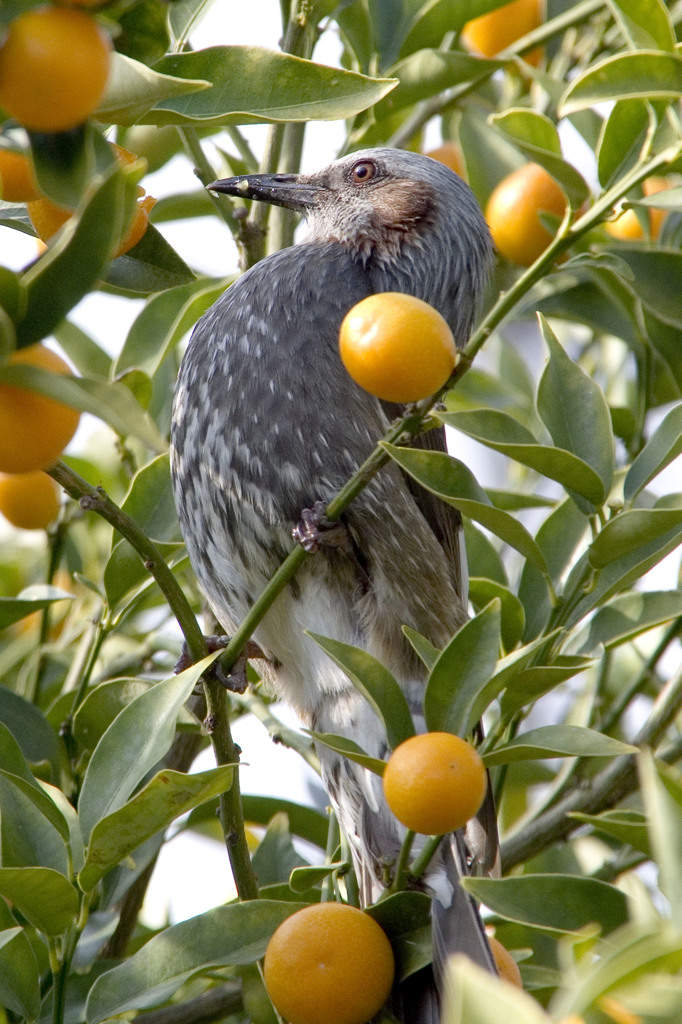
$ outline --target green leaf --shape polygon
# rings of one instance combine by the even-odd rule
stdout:
[[[129,801],[111,814],[99,820],[92,830],[87,851],[86,863],[78,877],[79,884],[84,891],[90,891],[108,871],[155,834],[165,829],[176,817],[228,790],[232,786],[233,766],[222,766],[208,771],[189,775],[171,770],[161,771]]]
[[[121,506],[121,510],[143,529],[147,536],[156,541],[171,542],[182,540],[173,497],[170,475],[170,460],[168,454],[163,454],[141,468],[134,476],[127,494]]]
[[[551,1019],[532,996],[490,974],[464,955],[459,954],[448,959],[444,979],[444,1003],[442,1024],[496,1024],[503,1020],[507,1024],[551,1024]]]
[[[4,629],[16,622],[34,613],[48,607],[56,601],[67,600],[73,600],[73,595],[62,591],[57,588],[50,588],[54,596],[34,597],[36,598],[22,597],[13,598],[7,597],[0,597],[0,629]]]
[[[41,710],[20,695],[13,692],[4,686],[0,686],[0,720],[12,734],[18,743],[27,761],[32,765],[48,761],[55,776],[59,775],[60,754],[56,736]]]
[[[649,439],[647,443],[635,458],[626,475],[623,487],[625,500],[630,503],[641,490],[676,458],[682,453],[682,403],[671,409]]]
[[[161,363],[184,335],[223,292],[229,282],[222,279],[216,282],[199,279],[153,296],[145,306],[131,327],[115,365],[114,372],[117,375],[133,368],[141,369],[152,378]]]
[[[326,66],[294,56],[251,46],[217,46],[202,50],[166,56],[155,65],[155,71],[188,80],[205,79],[212,83],[212,89],[190,95],[162,101],[144,115],[143,123],[160,125],[171,124],[201,127],[317,120],[333,120],[351,117],[378,102],[398,83],[393,78],[372,78],[353,72]],[[133,123],[129,118],[118,123]]]
[[[308,864],[295,848],[286,814],[278,810],[269,823],[265,834],[252,857],[253,867],[261,887],[285,883],[290,884],[290,875],[295,868]]]
[[[613,476],[615,456],[615,446],[609,409],[603,393],[594,380],[569,358],[542,316],[539,323],[551,356],[539,380],[537,399],[538,411],[556,446],[571,453],[589,465],[599,477],[603,485],[603,501],[610,492]],[[571,495],[587,514],[592,510],[580,500],[585,492],[579,490]]]
[[[156,583],[141,557],[128,541],[121,539],[115,543],[110,557],[104,571],[104,583],[107,600],[111,609],[119,615],[127,603],[141,595],[145,590],[156,587]],[[168,561],[183,547],[179,542],[166,543],[156,542],[160,557]]]
[[[0,803],[2,814],[0,821],[0,846],[1,862],[4,867],[41,867],[50,868],[65,875],[67,870],[67,851],[64,837],[43,812],[35,788],[23,779],[0,771]]]
[[[615,55],[593,65],[571,82],[557,106],[560,116],[566,116],[607,101],[637,98],[646,99],[676,99],[682,92],[682,56],[677,53],[667,53],[656,51],[641,51],[634,53],[624,53]]]
[[[0,931],[0,1004],[30,1022],[35,1021],[38,1017],[41,1007],[40,978],[35,954],[24,929],[17,926]]]
[[[294,834],[325,850],[329,825],[328,816],[312,808],[278,798],[245,794],[242,798],[245,821],[265,826],[277,812],[282,811],[287,815],[290,829]]]
[[[46,935],[55,936],[62,934],[73,924],[78,914],[80,903],[77,891],[64,875],[48,867],[0,867],[0,894],[10,901],[23,916],[35,927]]]
[[[120,234],[132,184],[127,186],[123,175],[115,162],[111,170],[99,180],[91,193],[86,196],[78,207],[75,216],[69,219],[45,253],[22,274],[21,282],[26,294],[26,305],[16,326],[18,345],[24,346],[40,341],[51,333],[74,306],[91,291],[107,264]]]
[[[396,979],[403,980],[422,968],[427,967],[433,961],[433,940],[430,914],[431,900],[425,893],[402,891],[389,895],[372,906],[367,911],[380,925],[390,939],[396,962]]]
[[[307,630],[306,634],[318,644],[346,674],[353,684],[366,699],[384,725],[388,741],[392,749],[411,736],[415,735],[415,729],[407,700],[399,685],[389,670],[374,657],[364,650],[331,638],[325,637]]]
[[[407,626],[403,626],[402,631],[421,660],[430,672],[440,654],[440,649],[431,644],[429,640],[416,631]]]
[[[513,670],[513,676],[506,681],[506,688],[501,698],[501,706],[503,718],[508,721],[515,716],[520,709],[535,702],[539,697],[550,692],[567,680],[592,667],[597,663],[592,659],[576,656],[560,656],[552,665],[528,665],[529,657],[525,656],[524,652],[532,653],[547,642],[547,638],[542,636],[520,650],[524,656],[518,661],[518,670],[514,660],[519,652],[514,652],[501,662],[498,674],[504,671],[508,662]]]
[[[589,194],[589,187],[580,173],[562,158],[560,138],[555,124],[547,116],[525,108],[510,108],[502,113],[491,116],[491,123],[511,140],[534,162],[539,164],[559,183],[566,195],[572,208],[580,207]]]
[[[315,732],[311,730],[306,730],[316,742],[360,765],[377,775],[382,776],[385,770],[386,762],[367,755],[357,743],[350,739],[336,734]]]
[[[523,761],[567,756],[584,757],[613,757],[621,754],[637,752],[637,748],[591,729],[570,725],[551,725],[530,730],[517,736],[509,742],[485,754],[484,759],[487,766]]]
[[[484,59],[455,51],[450,52],[440,49],[422,49],[410,55],[391,67],[389,74],[399,82],[396,88],[374,108],[374,115],[379,122],[394,115],[398,111],[437,94],[450,87],[463,83],[474,83],[490,76],[497,70],[504,67],[504,62]]]
[[[501,625],[500,601],[496,598],[477,615],[463,625],[439,656],[431,672],[424,698],[424,714],[428,731],[447,731],[464,738],[470,734],[490,702],[497,694],[491,683],[501,643],[500,631]]]
[[[147,679],[119,677],[99,684],[90,690],[76,712],[73,723],[73,735],[86,750],[92,751],[116,716],[139,695],[148,691],[156,684]],[[188,709],[183,707],[178,718],[178,728],[198,728],[198,722]]]
[[[601,832],[616,839],[620,842],[629,845],[643,853],[648,858],[652,857],[651,845],[649,840],[646,817],[641,812],[618,809],[593,815],[576,812],[569,812],[569,816],[593,827],[596,831]]]
[[[281,923],[306,904],[262,899],[221,906],[166,929],[152,938],[138,951],[121,964],[97,979],[91,988],[86,1007],[86,1019],[89,1024],[135,1009],[147,1008],[164,1002],[177,991],[183,983],[197,973],[228,965],[241,965],[254,962],[263,956],[270,937]]]
[[[305,865],[294,868],[291,872],[289,880],[290,887],[294,893],[300,894],[305,893],[314,888],[326,878],[341,868],[347,868],[347,862],[339,862],[337,863],[327,863],[323,865],[315,866]]]
[[[68,843],[70,839],[70,833],[68,824],[60,810],[48,794],[37,782],[28,769],[27,765],[23,761],[25,772],[13,772],[6,769],[0,769],[0,775],[9,783],[18,789],[33,806],[57,831],[63,840]],[[0,729],[0,739],[4,742],[8,740],[7,746],[13,754],[20,753],[18,746],[9,732],[3,725]],[[52,792],[61,792],[51,787]],[[3,760],[8,755],[4,753]]]
[[[673,52],[677,44],[673,23],[669,12],[662,0],[609,0],[609,4],[623,33],[630,43],[632,48],[640,50],[651,49]]]
[[[87,841],[97,823],[123,806],[132,792],[168,751],[173,739],[178,714],[202,674],[216,657],[217,652],[178,675],[159,682],[150,690],[134,699],[112,722],[94,751],[83,780],[78,807],[82,833]]]
[[[201,76],[194,78],[187,76],[178,77],[160,72],[121,53],[113,52],[107,88],[95,115],[103,122],[109,124],[130,125],[143,120],[148,111],[158,103],[189,94],[211,89],[212,83]]]
[[[412,450],[382,443],[383,447],[395,462],[423,486],[457,508],[464,514],[477,521],[538,566],[543,573],[547,571],[544,557],[525,527],[507,513],[495,508],[468,468],[463,463],[444,453]],[[437,418],[447,425],[453,414],[440,414]]]
[[[621,244],[617,249],[605,248],[603,251],[617,255],[632,271],[632,288],[642,302],[658,320],[675,327],[679,331],[682,327],[682,295],[676,285],[682,274],[682,252],[675,250],[658,248],[647,245]]]
[[[36,367],[9,364],[0,367],[0,381],[33,390],[101,418],[123,437],[135,436],[154,451],[165,452],[169,446],[147,413],[140,406],[128,388],[120,383],[112,383],[63,374],[55,374]]]
[[[682,530],[682,509],[633,509],[622,512],[609,520],[589,548],[589,561],[594,568],[601,569],[613,562],[631,554],[640,548],[647,546],[659,539],[664,544],[671,530]]]
[[[525,623],[525,616],[523,605],[511,590],[489,579],[477,577],[469,577],[469,598],[475,610],[479,611],[496,597],[500,601],[501,611],[501,634],[502,646],[506,652],[513,650],[522,639]]]
[[[133,298],[137,298],[189,283],[195,280],[195,274],[151,222],[135,247],[111,262],[108,267],[102,281],[103,290]]]
[[[588,522],[571,498],[567,498],[551,513],[540,527],[535,538],[546,559],[552,582],[557,586],[583,540],[588,528]],[[547,623],[552,610],[552,598],[545,578],[532,563],[526,562],[523,568],[518,591],[518,595],[525,608],[526,624],[523,640],[527,641],[541,634]]]
[[[650,109],[644,99],[620,100],[614,106],[604,124],[598,151],[598,178],[603,187],[608,188],[623,174],[633,166],[639,158],[649,125]]]
[[[647,591],[622,594],[616,597],[607,605],[598,609],[588,624],[570,643],[570,650],[585,654],[596,652],[601,648],[611,649],[636,638],[651,629],[662,625],[682,615],[682,593],[675,591]]]
[[[569,451],[538,443],[531,433],[516,420],[506,413],[490,409],[482,409],[452,413],[439,413],[437,417],[441,422],[470,436],[487,446],[561,484],[569,493],[579,495],[593,505],[600,506],[605,498],[604,484],[599,475],[586,461]]]
[[[663,765],[657,765],[650,751],[642,751],[639,758],[639,768],[643,802],[647,814],[650,839],[655,861],[659,870],[659,884],[670,905],[672,918],[678,930],[682,927],[682,784],[677,773]]]
[[[596,921],[607,934],[628,921],[628,908],[626,895],[614,886],[592,878],[557,873],[553,874],[529,874],[499,879],[467,878],[462,881],[465,889],[492,911],[506,919],[559,933],[578,932]]]

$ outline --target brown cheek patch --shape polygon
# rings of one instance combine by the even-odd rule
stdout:
[[[422,221],[430,222],[435,205],[433,191],[430,185],[423,182],[404,180],[384,187],[376,192],[374,202],[376,214],[382,225],[392,230],[403,231],[413,230]]]

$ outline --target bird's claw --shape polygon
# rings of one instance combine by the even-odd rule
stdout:
[[[219,659],[214,662],[204,673],[205,678],[213,679],[226,689],[232,692],[241,693],[245,692],[247,686],[246,663],[251,658],[265,658],[266,656],[258,644],[254,640],[249,640],[244,649],[228,672],[225,671]],[[210,635],[204,637],[209,653],[225,649],[230,641],[230,637],[223,635]],[[194,664],[186,643],[183,643],[182,653],[174,668],[175,675]]]
[[[292,530],[292,537],[309,553],[316,553],[321,547],[349,549],[349,540],[347,530],[342,523],[331,521],[326,518],[326,507],[323,501],[317,500],[311,508],[304,508],[301,513],[301,520]]]

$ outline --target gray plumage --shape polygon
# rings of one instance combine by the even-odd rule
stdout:
[[[171,461],[176,502],[191,562],[212,609],[228,632],[242,618],[292,546],[291,532],[305,508],[329,499],[371,451],[395,412],[359,388],[343,369],[338,352],[338,329],[347,310],[373,292],[403,291],[424,299],[443,313],[460,345],[468,338],[490,267],[492,249],[485,221],[468,186],[449,169],[423,156],[398,150],[378,149],[352,154],[311,175],[256,175],[216,182],[212,189],[287,206],[306,215],[307,241],[266,258],[238,279],[197,324],[182,364],[174,404]],[[273,663],[275,688],[309,728],[351,736],[372,756],[384,758],[389,751],[380,722],[340,669],[303,633],[307,629],[365,648],[385,664],[400,682],[420,726],[425,671],[401,632],[405,623],[442,647],[466,619],[466,585],[459,518],[454,510],[409,485],[399,469],[391,464],[376,477],[343,516],[353,550],[324,549],[306,562],[292,585],[279,596],[254,636]],[[320,747],[324,781],[350,843],[364,903],[380,895],[386,861],[398,854],[402,831],[383,803],[380,779]],[[437,958],[459,949],[490,968],[491,960],[476,909],[456,880],[470,869],[471,847],[459,833],[445,844],[427,879],[434,893],[434,941]],[[437,1004],[428,996],[420,1009],[397,1009],[410,1022],[437,1020]],[[430,432],[424,445],[444,450],[443,434]]]

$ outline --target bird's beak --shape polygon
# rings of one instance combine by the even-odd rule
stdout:
[[[317,196],[323,190],[321,186],[306,180],[304,176],[293,174],[257,174],[233,177],[219,180],[208,185],[207,190],[265,202],[303,212],[315,205]]]

